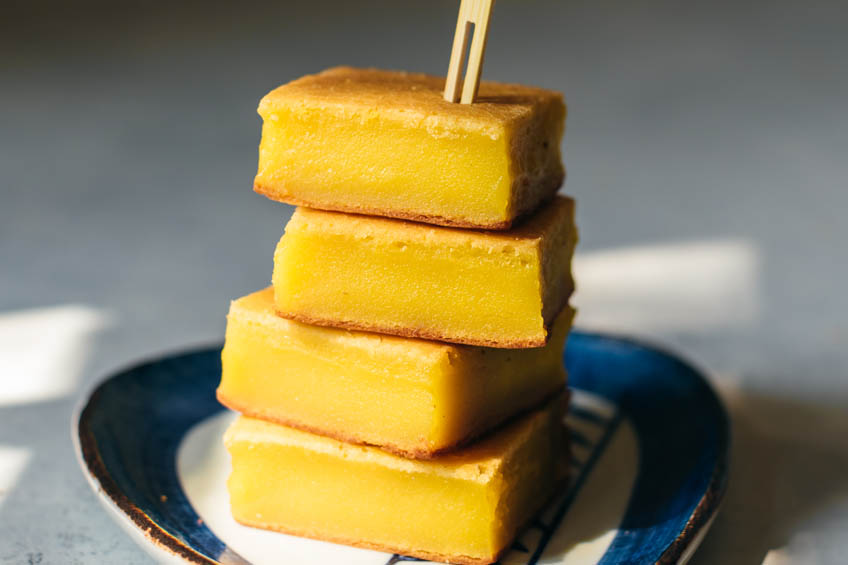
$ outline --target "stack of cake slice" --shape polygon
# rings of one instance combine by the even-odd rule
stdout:
[[[233,468],[228,484],[233,516],[244,524],[315,538],[457,563],[487,563],[495,561],[562,480],[566,451],[562,426],[566,379],[561,352],[574,315],[567,302],[573,288],[570,265],[576,238],[573,200],[555,195],[564,178],[559,150],[566,111],[560,94],[541,89],[483,82],[475,105],[458,105],[442,101],[443,79],[418,74],[338,68],[291,82],[266,95],[259,108],[264,124],[255,190],[276,200],[299,205],[287,226],[274,257],[273,286],[231,303],[218,398],[242,414],[225,434]]]

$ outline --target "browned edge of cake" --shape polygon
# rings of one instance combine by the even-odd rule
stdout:
[[[447,335],[436,330],[420,328],[396,327],[389,327],[373,324],[319,317],[285,311],[275,307],[276,314],[282,317],[306,324],[358,331],[362,331],[409,338],[416,338],[443,342],[503,349],[527,349],[544,347],[549,341],[552,326],[554,321],[559,314],[568,304],[568,297],[571,293],[567,293],[558,310],[548,320],[543,320],[544,336],[532,339],[498,340],[468,337],[460,337]]]
[[[315,202],[298,198],[290,195],[282,195],[276,190],[257,183],[252,187],[255,192],[275,201],[295,206],[299,206],[321,210],[349,213],[360,215],[392,218],[440,226],[491,231],[506,231],[526,220],[542,207],[552,200],[563,183],[565,177],[561,177],[549,186],[538,191],[545,196],[535,202],[522,203],[519,207],[519,211],[514,218],[505,221],[483,224],[436,215],[421,214],[403,210],[389,210],[381,208]]]
[[[533,213],[555,194],[566,180],[566,170],[562,161],[561,143],[564,132],[567,109],[562,95],[558,93],[551,93],[555,96],[546,96],[536,101],[534,114],[517,120],[514,129],[509,136],[510,168],[513,178],[509,208],[513,217],[518,218]],[[540,141],[545,157],[538,155],[539,145],[535,150],[531,141]],[[552,125],[554,129],[552,138],[548,136]]]
[[[244,520],[234,517],[236,521],[244,525],[279,532],[284,534],[345,545],[388,553],[394,553],[419,558],[424,560],[462,565],[489,565],[497,561],[509,548],[508,546],[490,558],[478,558],[462,555],[448,555],[384,544],[375,543],[357,539],[340,536],[326,536],[315,532],[271,525],[257,521]]]
[[[253,188],[254,191],[273,200],[291,205],[330,211],[349,213],[361,215],[386,217],[449,227],[465,228],[502,231],[512,228],[514,220],[507,220],[499,222],[484,224],[474,223],[469,221],[435,215],[422,214],[404,210],[377,208],[314,201],[301,199],[290,195],[283,195],[272,188],[256,183]]]
[[[558,229],[548,238],[541,240],[538,250],[540,258],[539,284],[542,291],[542,314],[546,330],[550,328],[563,309],[567,306],[576,286],[573,272],[573,263],[574,255],[579,239],[579,231],[576,224],[576,201],[572,198],[564,195],[551,202],[551,206],[569,207],[571,216],[570,227],[560,225]],[[570,247],[570,255],[567,262],[563,263],[557,261],[557,250],[565,247]],[[554,267],[560,267],[561,273]]]
[[[541,182],[534,190],[527,189],[516,192],[512,205],[515,210],[514,218],[511,223],[513,225],[519,224],[525,219],[532,215],[552,200],[564,183],[565,179],[565,171],[563,170],[561,174],[555,177],[549,177],[545,182]]]
[[[552,327],[557,319],[564,310],[569,307],[570,299],[574,292],[576,287],[573,275],[571,264],[573,261],[573,254],[568,267],[569,278],[565,284],[565,291],[560,294],[559,299],[549,311],[549,316],[543,316],[543,322],[546,335],[545,342],[546,345],[550,337]],[[575,308],[574,313],[574,317],[576,317],[577,310]],[[569,332],[573,326],[573,322],[574,318],[572,318],[572,323]],[[544,309],[544,296],[543,298],[543,311]],[[544,271],[545,267],[541,270]]]
[[[404,448],[392,443],[380,444],[369,443],[356,436],[342,432],[311,425],[282,417],[271,416],[261,411],[253,410],[249,406],[234,401],[221,393],[220,389],[216,390],[216,398],[222,405],[243,415],[343,442],[356,445],[370,446],[405,458],[420,460],[429,460],[459,449],[486,435],[492,434],[545,405],[565,390],[566,398],[569,393],[566,387],[562,385],[558,386],[527,406],[523,407],[518,411],[492,423],[488,428],[475,431],[451,445],[434,450],[428,449],[424,446],[412,449]]]

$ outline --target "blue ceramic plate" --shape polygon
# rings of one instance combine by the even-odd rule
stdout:
[[[574,394],[568,421],[573,433],[573,479],[519,538],[501,562],[505,564],[583,563],[683,563],[690,557],[710,525],[724,492],[727,478],[728,422],[724,409],[704,378],[693,368],[669,354],[625,339],[575,332],[569,338],[565,360]],[[112,375],[93,390],[75,416],[73,435],[83,471],[102,502],[128,532],[159,561],[199,563],[330,563],[393,564],[410,558],[252,529],[238,524],[229,515],[225,482],[230,466],[220,438],[232,416],[217,403],[214,395],[220,373],[219,347],[210,347],[146,362]]]

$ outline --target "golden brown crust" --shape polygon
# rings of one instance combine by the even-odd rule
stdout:
[[[530,216],[553,199],[560,187],[564,184],[565,176],[565,172],[561,171],[557,176],[550,177],[538,184],[535,190],[515,190],[513,206],[515,211],[514,216],[510,224],[520,223],[520,221]]]
[[[439,456],[459,449],[483,436],[494,432],[506,426],[527,414],[546,405],[550,400],[563,391],[563,386],[559,385],[535,402],[493,423],[485,429],[475,430],[469,435],[453,444],[435,449],[431,449],[426,446],[413,447],[407,446],[403,447],[393,443],[375,444],[364,441],[359,437],[339,431],[306,424],[302,422],[269,414],[265,412],[254,410],[249,406],[234,400],[221,392],[220,388],[216,390],[216,398],[222,405],[243,415],[277,424],[351,444],[372,446],[405,458],[421,460],[429,460]]]
[[[273,200],[296,206],[300,206],[322,210],[357,214],[362,215],[386,217],[436,225],[452,227],[503,231],[511,228],[516,218],[499,222],[484,224],[476,223],[461,219],[421,214],[405,210],[377,208],[336,203],[321,202],[301,199],[289,194],[282,194],[273,188],[261,184],[257,182],[252,189],[257,193],[261,194]]]
[[[403,337],[424,339],[444,342],[504,349],[526,349],[544,347],[547,343],[550,336],[551,325],[561,310],[567,305],[568,299],[566,295],[561,306],[549,320],[544,321],[544,335],[530,339],[501,340],[461,336],[447,335],[438,331],[425,328],[389,327],[352,321],[327,319],[293,312],[284,311],[277,308],[276,313],[284,318],[307,324],[351,330],[372,332]]]
[[[366,234],[389,238],[394,242],[404,239],[415,241],[430,239],[433,244],[464,244],[472,239],[485,246],[508,245],[519,245],[528,250],[532,248],[534,253],[538,252],[540,242],[550,242],[570,226],[574,227],[574,199],[564,195],[556,194],[532,214],[521,217],[521,221],[514,222],[510,230],[490,230],[467,228],[438,227],[408,220],[355,213],[324,210],[307,206],[297,206],[286,226],[286,233],[293,231],[361,237]]]
[[[552,232],[540,241],[541,264],[539,284],[543,291],[542,298],[543,307],[542,314],[546,324],[551,323],[559,314],[567,303],[574,290],[575,283],[572,272],[572,259],[579,237],[574,219],[575,209],[575,203],[573,199],[557,199],[556,204],[562,207],[561,211],[569,215],[569,220],[560,222]],[[567,253],[567,257],[562,256]]]
[[[272,200],[292,205],[330,211],[356,214],[361,215],[386,217],[448,227],[487,230],[494,231],[506,231],[510,229],[516,224],[531,216],[540,208],[551,201],[564,182],[564,174],[552,179],[532,194],[535,198],[525,198],[518,204],[515,216],[503,221],[488,223],[477,223],[462,219],[433,215],[421,214],[406,210],[379,208],[310,200],[299,198],[290,194],[283,194],[271,187],[255,182],[253,187],[253,191]]]
[[[317,532],[287,528],[258,521],[247,520],[234,516],[235,520],[244,525],[265,529],[291,535],[367,549],[391,553],[398,553],[404,555],[432,561],[450,563],[458,565],[486,565],[496,562],[509,548],[509,544],[495,555],[488,558],[478,558],[462,555],[449,555],[402,547],[375,543],[357,539],[323,535]]]
[[[562,93],[526,85],[481,81],[475,104],[457,104],[445,101],[443,95],[445,77],[402,71],[390,71],[372,68],[341,67],[329,68],[317,74],[303,76],[279,87],[264,96],[259,106],[260,115],[270,114],[276,106],[293,102],[300,105],[305,104],[324,109],[345,108],[380,109],[381,113],[395,115],[398,119],[415,123],[430,116],[441,116],[456,120],[464,120],[465,127],[476,126],[485,129],[529,118],[544,105],[557,103],[564,108]]]
[[[575,284],[569,267],[569,280],[564,282],[567,286],[566,291],[555,295],[558,299],[556,303],[550,308],[549,315],[545,317],[544,322],[546,333],[549,336],[552,325],[564,308],[568,307],[570,298],[574,291]]]
[[[540,101],[535,116],[526,116],[511,134],[509,146],[511,156],[510,165],[513,178],[508,216],[518,217],[531,213],[539,208],[541,203],[549,199],[562,185],[565,179],[565,171],[562,161],[560,146],[564,130],[566,109],[561,98],[547,98]]]

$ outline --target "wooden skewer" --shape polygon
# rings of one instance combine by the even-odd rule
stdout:
[[[477,95],[481,75],[493,0],[462,0],[458,17],[444,93],[444,99],[449,102],[467,104],[473,103]],[[474,29],[465,77],[460,98],[459,84],[462,78],[463,65],[472,25]]]

